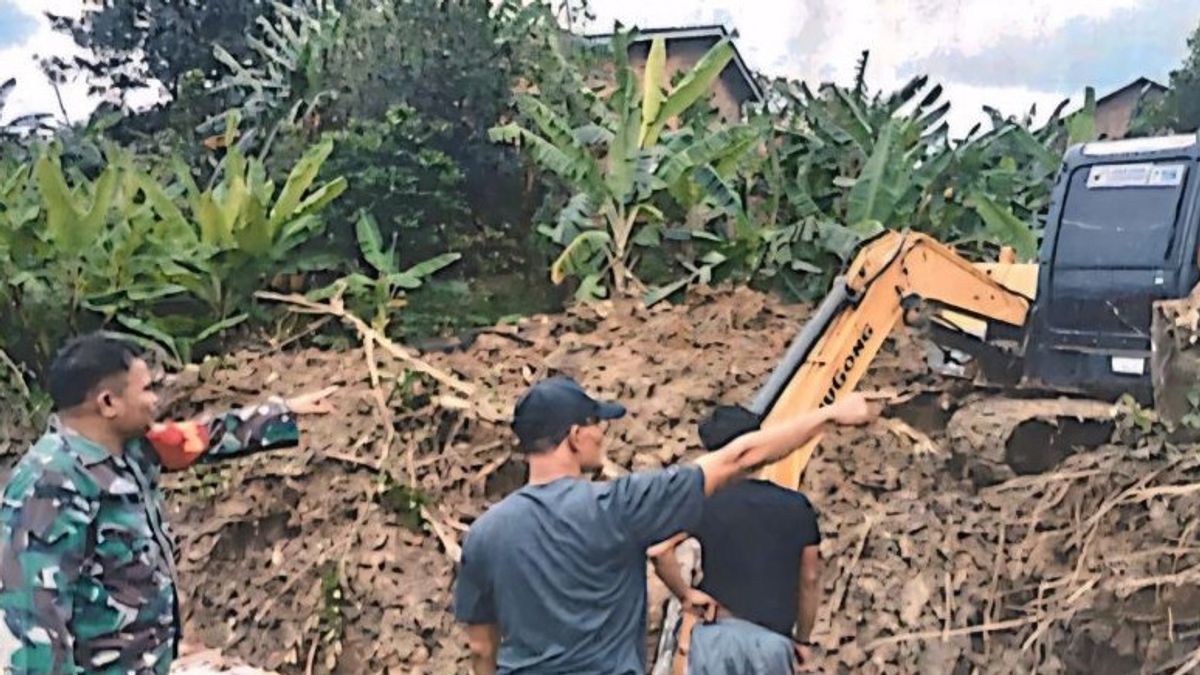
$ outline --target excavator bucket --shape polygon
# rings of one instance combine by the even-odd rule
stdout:
[[[1198,411],[1194,401],[1200,401],[1200,285],[1187,297],[1156,302],[1153,306],[1151,332],[1152,347],[1151,372],[1154,391],[1154,403],[1158,418],[1170,428],[1179,428],[1188,416]]]

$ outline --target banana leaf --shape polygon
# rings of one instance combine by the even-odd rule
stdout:
[[[311,186],[325,161],[333,150],[333,139],[327,138],[307,151],[292,169],[270,214],[271,235],[273,236],[284,222],[295,214],[305,193]]]
[[[660,108],[656,117],[646,130],[642,145],[649,146],[656,144],[661,133],[667,122],[687,110],[698,100],[709,93],[712,84],[732,59],[734,52],[732,44],[727,40],[723,40],[708,51],[674,88]]]
[[[644,147],[652,127],[660,112],[664,101],[663,90],[666,83],[665,65],[666,61],[666,49],[664,39],[660,37],[653,40],[643,72],[643,96],[641,122],[638,145]]]
[[[1027,223],[1016,217],[1008,208],[1003,208],[988,196],[976,194],[971,198],[975,205],[975,210],[984,221],[989,238],[997,243],[1012,246],[1021,261],[1031,261],[1037,258],[1037,237],[1033,229]]]
[[[569,273],[577,269],[581,261],[576,258],[581,257],[585,259],[591,258],[597,251],[612,244],[612,238],[608,232],[599,230],[589,230],[578,235],[562,252],[552,264],[550,270],[550,278],[553,284],[557,285],[561,284]]]

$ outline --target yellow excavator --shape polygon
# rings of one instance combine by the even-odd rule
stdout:
[[[1045,431],[1006,443],[984,430],[968,427],[957,431],[976,452],[974,478],[985,483],[1046,469],[1069,450],[1070,434],[1057,434],[1066,424],[1079,423],[1099,444],[1108,438],[1117,399],[1127,393],[1144,405],[1154,405],[1163,419],[1174,424],[1193,411],[1200,360],[1192,351],[1198,320],[1193,290],[1200,279],[1200,140],[1194,135],[1086,143],[1068,149],[1054,187],[1037,263],[1018,263],[1007,248],[997,262],[973,263],[925,234],[889,231],[865,243],[796,338],[747,409],[769,426],[777,420],[832,402],[855,389],[896,324],[902,321],[939,349],[941,368],[1020,396],[992,402],[993,410],[981,418],[1013,428],[1035,418]],[[763,471],[764,477],[792,489],[799,488],[803,472],[820,438]]]

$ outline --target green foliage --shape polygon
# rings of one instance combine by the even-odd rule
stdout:
[[[1188,133],[1200,130],[1200,25],[1187,40],[1188,52],[1182,64],[1170,73],[1169,90],[1165,96],[1151,102],[1141,111],[1132,131],[1140,135],[1160,134],[1169,132]]]
[[[422,286],[426,279],[460,259],[459,253],[448,253],[423,261],[403,270],[398,266],[394,240],[385,249],[384,241],[377,224],[369,214],[362,212],[356,224],[356,232],[361,254],[373,272],[373,277],[355,272],[309,294],[310,299],[321,300],[337,297],[349,300],[351,310],[360,315],[373,317],[371,321],[373,328],[382,333],[386,331],[394,313],[406,305],[405,294]]]
[[[201,192],[185,166],[143,168],[129,154],[110,146],[106,163],[94,179],[63,163],[57,145],[42,149],[34,161],[0,163],[0,305],[8,318],[0,332],[0,343],[27,364],[43,364],[66,335],[110,323],[163,346],[176,361],[189,361],[195,347],[244,322],[253,311],[252,296],[273,275],[309,269],[313,262],[293,254],[296,248],[323,230],[322,212],[346,187],[342,178],[317,185],[315,178],[332,149],[332,140],[313,146],[295,165],[278,191],[259,160],[244,158],[236,148],[230,149],[220,181]]]
[[[689,286],[727,279],[769,287],[790,297],[817,298],[860,243],[885,228],[922,230],[981,259],[1011,245],[1024,260],[1034,257],[1052,179],[1065,143],[1095,137],[1094,93],[1082,111],[1034,130],[1032,116],[1009,120],[990,110],[991,123],[956,140],[949,136],[942,88],[919,76],[891,94],[869,91],[865,54],[851,86],[771,82],[769,104],[739,124],[718,121],[706,96],[733,54],[727,42],[712,48],[691,71],[667,78],[667,44],[654,40],[641,81],[627,62],[630,34],[620,31],[607,49],[579,44],[544,3],[464,0],[381,2],[373,0],[175,4],[154,0],[112,0],[80,19],[55,22],[97,52],[94,62],[75,65],[120,96],[158,76],[173,100],[144,114],[95,116],[86,126],[62,129],[51,150],[30,149],[28,138],[47,133],[39,116],[0,131],[25,138],[0,150],[0,311],[16,319],[0,327],[0,343],[18,362],[38,364],[63,334],[98,325],[114,326],[160,344],[179,361],[262,318],[250,297],[270,280],[316,273],[322,286],[312,297],[341,297],[380,329],[406,334],[487,322],[562,299],[553,285],[572,280],[578,298],[641,294],[648,303],[677,296]],[[0,84],[0,107],[11,84]]]
[[[773,128],[768,157],[757,174],[748,175],[754,222],[763,224],[734,245],[727,241],[722,251],[741,250],[736,260],[762,261],[760,267],[746,271],[787,296],[817,298],[858,245],[884,228],[927,232],[978,257],[994,256],[999,246],[1012,246],[1023,260],[1036,258],[1040,216],[1047,210],[1052,179],[1067,132],[1056,111],[1045,127],[1033,132],[1033,111],[1022,120],[1006,119],[990,109],[991,129],[982,133],[976,127],[963,139],[951,140],[945,118],[951,104],[942,100],[942,87],[918,76],[891,95],[870,94],[864,77],[867,56],[865,52],[854,84],[849,88],[827,83],[815,94],[805,84],[779,80],[772,84],[772,112],[760,113]],[[1079,134],[1092,118],[1086,112],[1072,121]]]
[[[315,622],[322,643],[327,646],[325,653],[325,665],[330,670],[334,669],[342,648],[341,642],[345,627],[345,608],[348,603],[342,577],[342,564],[338,561],[330,561],[321,566],[321,601],[318,614],[309,620]]]
[[[429,497],[418,489],[398,481],[389,474],[384,473],[378,488],[378,500],[382,508],[398,517],[402,525],[411,531],[419,533],[426,530],[426,522],[421,509],[430,503]]]
[[[131,96],[141,89],[160,83],[176,101],[187,98],[181,108],[202,118],[225,110],[229,101],[222,95],[210,93],[203,97],[182,97],[188,87],[197,86],[203,90],[219,77],[220,65],[212,53],[212,44],[220,44],[237,60],[245,59],[252,52],[248,43],[250,31],[258,17],[273,15],[275,5],[265,0],[206,0],[202,2],[178,2],[174,0],[107,0],[103,2],[88,0],[78,17],[64,16],[50,18],[54,29],[71,36],[81,48],[79,56],[49,58],[47,62],[49,75],[61,83],[80,75],[88,82],[91,95],[100,97],[124,111]],[[157,131],[170,122],[173,114],[184,111],[156,108],[129,116],[121,125],[123,132],[141,133]],[[303,4],[289,1],[288,6]]]
[[[245,59],[246,65],[218,43],[213,44],[213,57],[226,69],[226,74],[212,89],[213,94],[234,91],[238,114],[250,124],[242,144],[256,146],[264,157],[281,130],[311,127],[322,99],[335,95],[333,81],[326,64],[338,42],[341,14],[330,4],[319,3],[309,11],[301,4],[291,6],[275,1],[273,18],[261,16],[256,19],[256,32],[244,38],[249,54]],[[227,115],[218,113],[198,128],[203,133],[219,130]]]
[[[567,105],[551,105],[528,94],[517,99],[522,120],[491,129],[492,140],[520,146],[535,163],[571,193],[550,224],[542,224],[538,230],[563,248],[551,266],[551,279],[556,284],[571,276],[580,279],[576,296],[584,300],[608,296],[610,286],[617,295],[627,295],[646,288],[635,272],[637,248],[657,249],[663,235],[664,207],[688,212],[701,225],[717,217],[735,218],[744,216],[739,195],[725,182],[725,175],[752,146],[750,129],[737,126],[721,131],[695,126],[663,133],[667,124],[697,103],[732,56],[731,46],[723,42],[713,47],[679,83],[665,94],[665,45],[655,39],[641,88],[626,56],[631,35],[619,32],[612,41],[616,83],[582,123],[574,123]]]
[[[1117,412],[1115,419],[1114,440],[1132,449],[1140,449],[1148,444],[1159,443],[1167,436],[1167,430],[1154,410],[1140,405],[1132,395],[1125,394],[1117,402]]]
[[[244,157],[235,145],[229,148],[220,179],[213,187],[200,191],[185,170],[178,168],[177,178],[183,193],[179,207],[147,181],[142,182],[159,214],[178,234],[170,268],[163,271],[169,288],[178,289],[189,304],[201,304],[195,314],[149,312],[138,318],[123,317],[121,313],[140,299],[116,296],[111,303],[92,303],[95,307],[135,332],[165,344],[179,360],[189,361],[193,346],[245,321],[253,310],[250,299],[273,275],[302,273],[331,268],[334,262],[323,257],[296,255],[297,248],[322,232],[325,223],[320,213],[347,188],[345,179],[340,178],[318,184],[315,178],[334,146],[330,138],[310,148],[290,171],[278,192],[261,159]]]
[[[34,161],[21,163],[9,162],[0,173],[0,297],[5,316],[16,320],[4,321],[0,342],[24,363],[41,363],[64,336],[87,325],[88,304],[95,298],[115,293],[148,301],[174,290],[165,285],[158,262],[143,255],[147,251],[167,249],[170,234],[162,231],[151,207],[138,201],[137,173],[128,157],[111,148],[109,164],[95,181],[74,170],[63,171],[59,152],[50,147]]]
[[[355,224],[359,210],[369,211],[385,238],[395,238],[401,242],[398,253],[402,263],[413,264],[446,250],[469,250],[473,243],[462,225],[473,222],[462,168],[449,154],[438,149],[452,134],[445,124],[430,121],[408,106],[398,105],[390,110],[383,121],[352,120],[346,129],[330,133],[338,145],[324,168],[326,174],[345,176],[351,181],[348,190],[333,208],[333,222]],[[341,256],[352,258],[358,254],[355,234],[350,227],[331,231],[331,248]],[[471,235],[478,235],[477,228],[472,228]]]
[[[535,182],[510,149],[491,144],[486,130],[512,109],[513,91],[537,85],[543,95],[576,110],[590,106],[568,54],[571,50],[548,7],[513,0],[379,3],[373,0],[226,3],[170,8],[155,0],[115,0],[78,19],[55,19],[55,26],[96,52],[87,61],[50,63],[56,78],[81,70],[109,100],[85,127],[61,128],[52,154],[4,143],[7,196],[0,211],[6,223],[0,255],[0,309],[19,320],[6,323],[0,343],[24,363],[41,363],[63,335],[106,324],[164,346],[173,359],[186,360],[230,331],[252,329],[263,316],[250,299],[254,290],[271,282],[299,288],[298,277],[315,273],[324,280],[336,266],[351,282],[350,296],[385,325],[422,279],[466,250],[473,257],[457,275],[502,274],[512,291],[541,299],[548,294],[511,274],[544,255],[526,224],[537,199]],[[471,322],[495,320],[483,301],[510,313],[514,305],[497,284],[454,281],[439,285],[473,308]],[[373,267],[362,254],[358,213],[366,211],[391,250],[386,270]],[[123,96],[153,78],[165,84],[171,100],[144,113],[122,111]],[[26,136],[44,128],[4,127]],[[106,147],[113,140],[126,144],[124,153]],[[0,105],[13,84],[0,85]]]
[[[1082,109],[1073,115],[1067,120],[1068,142],[1074,144],[1096,140],[1097,136],[1095,123],[1096,105],[1095,89],[1091,87],[1086,87],[1084,104]]]
[[[513,1],[482,3],[469,0],[381,3],[370,0],[348,0],[335,5],[310,5],[306,12],[275,9],[272,19],[259,21],[248,59],[239,63],[225,57],[227,75],[219,86],[238,92],[237,110],[251,121],[243,146],[269,150],[277,162],[312,143],[318,134],[333,134],[339,145],[326,167],[327,174],[345,176],[352,187],[339,203],[327,240],[313,245],[313,250],[344,256],[355,256],[354,224],[361,209],[370,212],[386,237],[396,236],[402,263],[413,264],[452,249],[469,257],[455,274],[502,274],[525,268],[541,255],[531,243],[530,212],[537,201],[527,188],[530,179],[512,150],[491,144],[485,132],[512,107],[513,93],[535,80],[548,96],[573,100],[574,74],[560,52],[560,33],[546,5]],[[205,133],[220,129],[215,120]]]

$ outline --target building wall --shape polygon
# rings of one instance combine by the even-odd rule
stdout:
[[[1115,140],[1125,137],[1135,114],[1139,108],[1139,101],[1143,99],[1141,92],[1141,87],[1131,87],[1112,96],[1097,106],[1096,115],[1096,130],[1101,137]],[[1161,95],[1157,90],[1146,93],[1144,99],[1148,102]]]

